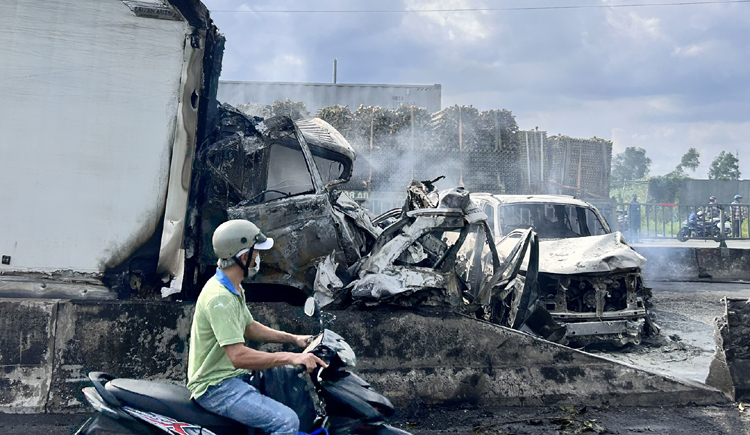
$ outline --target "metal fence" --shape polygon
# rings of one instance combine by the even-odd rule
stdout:
[[[694,239],[712,239],[717,241],[731,239],[749,239],[748,205],[712,204],[690,205],[655,203],[597,203],[596,205],[605,216],[613,230],[618,230],[624,233],[630,241],[636,241],[640,239],[661,239],[672,238],[681,240]]]

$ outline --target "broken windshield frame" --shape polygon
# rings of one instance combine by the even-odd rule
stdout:
[[[326,187],[330,187],[334,185],[346,182],[350,179],[352,162],[349,158],[343,155],[327,149],[313,145],[310,145],[311,154],[322,180]]]
[[[237,152],[243,154],[245,164],[236,169],[242,172],[239,178],[243,184],[238,185],[223,177],[230,189],[235,191],[235,196],[243,199],[236,204],[242,206],[268,202],[279,199],[302,195],[315,193],[321,190],[322,183],[316,170],[311,170],[311,162],[313,158],[307,147],[302,146],[304,139],[295,129],[262,144],[251,148],[240,146]],[[222,174],[226,172],[228,168],[221,168],[211,164],[211,168],[217,173]],[[238,177],[230,177],[236,181]]]

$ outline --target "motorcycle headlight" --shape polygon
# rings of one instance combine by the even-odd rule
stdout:
[[[347,366],[354,367],[356,364],[356,356],[353,350],[343,338],[334,332],[326,329],[324,332],[321,344],[336,353],[340,360]]]
[[[343,346],[339,349],[337,349],[337,354],[344,364],[350,367],[356,367],[356,356],[354,352],[349,345],[345,342],[343,342]]]

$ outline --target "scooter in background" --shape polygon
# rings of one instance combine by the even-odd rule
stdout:
[[[703,219],[703,213],[699,211],[696,213],[692,213],[687,219],[683,220],[682,225],[677,234],[678,241],[684,242],[691,238],[702,238],[712,234],[713,230],[706,223]],[[707,234],[707,231],[712,232]]]

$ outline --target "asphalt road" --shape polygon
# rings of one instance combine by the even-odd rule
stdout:
[[[684,242],[680,242],[679,240],[670,238],[646,239],[642,239],[637,242],[628,242],[631,246],[637,249],[639,247],[679,247],[702,248],[715,248],[719,247],[719,243],[709,239],[690,239]],[[744,249],[750,249],[750,239],[745,239],[737,240],[727,239],[726,242],[727,248]]]
[[[729,296],[750,299],[750,283],[660,282],[647,283],[653,293],[651,312],[661,329],[661,336],[638,347],[629,347],[617,352],[591,351],[594,353],[628,363],[645,369],[700,382],[704,382],[708,374],[709,366],[715,352],[715,343],[713,338],[715,318],[724,314],[725,308],[722,298]]]
[[[593,433],[625,434],[644,433],[703,435],[712,434],[750,434],[750,411],[744,411],[744,405],[701,407],[618,408],[605,406],[580,409],[558,407],[492,408],[429,408],[416,404],[413,408],[401,411],[393,424],[407,429],[415,435],[440,434],[530,434]],[[750,284],[650,282],[653,289],[653,312],[662,330],[661,337],[650,344],[613,351],[595,351],[595,353],[629,363],[646,369],[701,382],[705,380],[714,351],[713,320],[725,311],[721,298],[728,296],[750,298]],[[40,435],[45,434],[72,434],[89,415],[0,415],[0,434]]]

